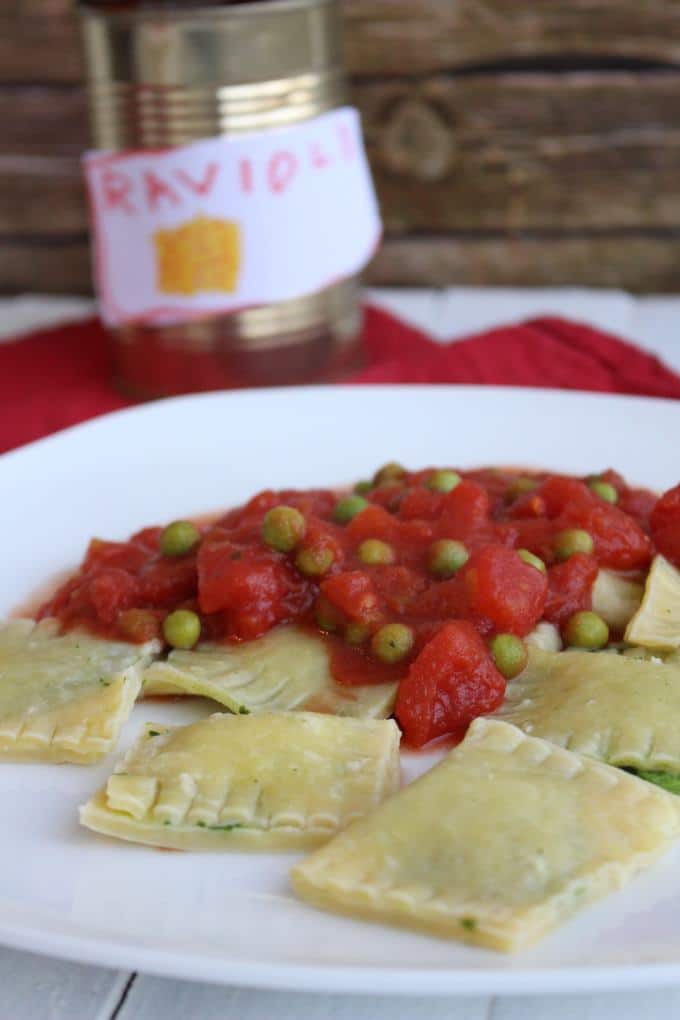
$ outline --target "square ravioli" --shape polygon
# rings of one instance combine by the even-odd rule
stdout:
[[[615,654],[572,651],[553,654],[531,649],[527,667],[518,677],[508,683],[505,702],[494,716],[568,749],[617,765],[652,771],[680,772],[680,663],[663,662],[659,659],[637,659]]]
[[[321,908],[368,919],[384,921],[500,950],[513,951],[531,943],[591,901],[623,885],[638,870],[664,851],[680,829],[680,800],[630,775],[528,736],[509,724],[478,718],[462,743],[432,770],[377,808],[370,816],[355,823],[293,869],[291,883],[300,897]]]
[[[317,714],[284,712],[246,716],[217,714],[189,726],[170,729],[151,723],[105,785],[81,810],[81,824],[96,831],[132,841],[176,849],[197,850],[284,850],[319,846],[350,822],[368,813],[399,786],[399,729],[393,721],[348,719]]]
[[[625,640],[631,644],[664,651],[680,649],[680,570],[662,556],[657,554],[649,572],[641,605],[628,624],[625,634]]]
[[[49,619],[39,622],[25,619],[0,623],[0,758],[58,762],[91,763],[101,758],[115,746],[121,726],[128,716],[141,687],[143,669],[161,646],[155,642],[139,645],[103,640],[81,632],[60,634],[57,621]]]
[[[259,639],[230,645],[206,644],[193,651],[173,651],[166,662],[156,662],[145,672],[144,691],[145,695],[188,694],[211,698],[236,713],[290,710],[303,710],[355,717],[387,718],[393,710],[398,685],[394,683],[353,686],[341,685],[333,680],[324,641],[293,626],[279,627]]]

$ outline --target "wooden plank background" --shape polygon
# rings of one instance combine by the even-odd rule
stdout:
[[[387,229],[386,242],[368,272],[370,282],[383,284],[583,284],[624,287],[638,291],[677,291],[680,284],[680,0],[403,0],[344,0],[347,56],[355,101],[363,115],[367,143]],[[77,31],[71,0],[4,0],[0,25],[0,290],[89,291],[87,219],[78,156],[87,143],[87,118]]]

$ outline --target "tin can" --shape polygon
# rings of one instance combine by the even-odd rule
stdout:
[[[97,151],[163,150],[219,135],[236,136],[294,125],[342,107],[347,99],[341,44],[341,24],[336,0],[269,0],[217,6],[172,5],[91,0],[79,6],[85,46],[93,141]],[[226,387],[298,383],[338,378],[359,363],[361,315],[356,274],[301,297],[175,323],[130,323],[111,328],[115,376],[121,388],[138,398]]]

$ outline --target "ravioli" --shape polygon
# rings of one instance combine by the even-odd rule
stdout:
[[[432,934],[511,952],[532,943],[586,904],[620,887],[637,871],[663,852],[680,830],[680,807],[675,797],[631,775],[528,736],[514,726],[496,720],[477,719],[463,742],[432,770],[294,867],[291,884],[300,897],[323,909],[423,930]]]
[[[559,629],[555,625],[545,621],[540,621],[524,640],[526,645],[545,651],[556,652],[560,651],[563,645]]]
[[[664,651],[680,649],[680,571],[662,556],[658,555],[654,560],[648,576],[641,605],[628,624],[625,635],[626,641],[632,644]]]
[[[592,589],[592,609],[601,616],[612,630],[623,632],[631,619],[639,608],[643,594],[643,585],[611,570],[600,569]]]
[[[81,824],[98,832],[141,843],[184,850],[289,850],[318,846],[351,821],[368,813],[399,786],[399,729],[393,721],[347,719],[318,714],[282,712],[241,717],[220,713],[191,725],[173,729],[149,723],[136,744],[100,791],[80,811]]]
[[[283,710],[306,710],[353,717],[386,718],[392,713],[398,685],[394,683],[375,685],[349,686],[336,683],[331,676],[326,648],[322,640],[295,627],[280,627],[257,640],[231,645],[206,644],[193,651],[173,651],[166,662],[155,663],[145,672],[144,693],[148,695],[167,694],[190,694],[212,698],[236,714]]]
[[[121,726],[128,716],[141,687],[143,669],[161,646],[156,642],[138,645],[102,640],[81,632],[60,635],[58,621],[49,618],[40,622],[24,619],[0,624],[0,757],[18,760],[87,763],[97,761],[115,746]]]
[[[664,662],[657,658],[644,659],[621,655],[572,651],[553,654],[531,649],[527,668],[518,677],[508,683],[505,701],[495,716],[560,746],[617,765],[652,771],[680,772],[680,663]]]

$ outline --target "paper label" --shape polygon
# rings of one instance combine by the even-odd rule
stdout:
[[[369,261],[380,239],[381,223],[362,139],[358,112],[347,106],[293,126],[246,135],[221,136],[170,149],[113,153],[87,152],[84,163],[93,222],[95,270],[102,318],[112,326],[136,322],[173,323],[214,312],[228,312],[303,296],[356,273]]]

